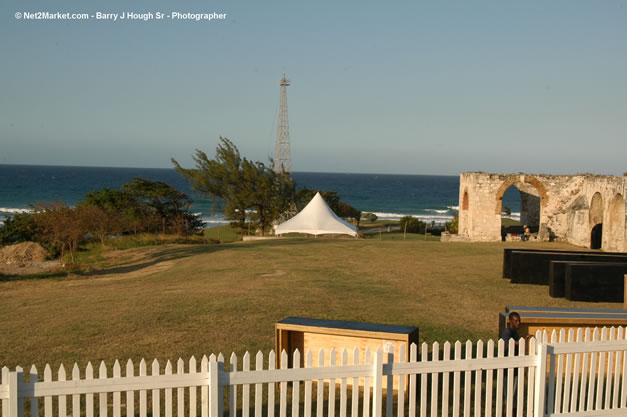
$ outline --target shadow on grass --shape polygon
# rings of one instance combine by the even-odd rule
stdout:
[[[163,262],[172,261],[203,254],[208,254],[223,250],[248,250],[263,247],[273,247],[288,246],[296,243],[300,244],[321,245],[332,242],[350,239],[324,238],[306,238],[292,238],[269,240],[202,245],[197,244],[191,245],[182,245],[162,247],[154,246],[149,246],[145,248],[160,248],[152,252],[146,253],[144,261],[127,265],[105,267],[88,271],[72,270],[60,270],[24,275],[16,275],[0,274],[0,282],[22,281],[66,278],[70,275],[87,278],[136,272]]]
[[[39,280],[60,278],[64,278],[68,276],[69,272],[64,270],[56,270],[58,271],[47,272],[34,274],[22,275],[16,275],[0,274],[0,282],[22,281]]]
[[[292,239],[284,239],[229,243],[206,245],[191,245],[171,247],[162,247],[151,253],[145,255],[148,260],[130,265],[107,267],[90,271],[85,271],[81,272],[75,271],[74,274],[83,277],[93,277],[128,273],[135,272],[165,262],[177,260],[194,256],[213,253],[226,249],[231,250],[246,250],[255,249],[261,247],[275,247],[291,245],[297,242],[301,245],[304,244],[325,244],[331,241],[338,241],[338,239],[312,238],[296,238]]]

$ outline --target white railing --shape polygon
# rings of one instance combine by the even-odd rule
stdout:
[[[521,338],[518,357],[512,341],[506,358],[503,341],[467,343],[422,345],[420,358],[415,344],[411,346],[409,363],[405,361],[404,345],[395,361],[392,348],[389,353],[354,350],[337,355],[335,351],[306,352],[303,359],[297,350],[292,357],[293,366],[288,369],[288,355],[282,352],[281,369],[275,369],[275,354],[271,351],[266,360],[260,351],[251,370],[251,356],[247,353],[240,359],[233,353],[227,365],[222,355],[205,357],[199,363],[193,358],[186,364],[180,358],[174,366],[169,360],[163,369],[157,360],[152,362],[149,376],[146,362],[141,360],[137,374],[134,363],[128,360],[122,377],[122,366],[116,361],[110,374],[106,364],[100,363],[97,377],[90,363],[82,374],[75,363],[70,374],[61,366],[54,381],[50,366],[46,365],[42,382],[34,365],[26,374],[19,366],[14,372],[2,367],[0,389],[1,417],[73,416],[130,417],[215,417],[227,414],[233,417],[285,417],[362,416],[366,417],[393,416],[511,417],[552,416],[627,416],[627,342],[624,328],[611,328],[548,335],[539,333],[526,344]],[[328,366],[324,365],[328,353]]]

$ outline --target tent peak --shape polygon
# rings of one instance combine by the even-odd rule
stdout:
[[[357,232],[355,226],[339,218],[329,207],[319,191],[311,200],[297,215],[275,227],[275,234],[279,235],[287,233],[302,233],[315,235],[324,234],[346,234],[357,237]]]

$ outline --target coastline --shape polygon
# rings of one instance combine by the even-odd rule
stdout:
[[[61,201],[70,206],[74,206],[90,191],[105,188],[116,189],[136,177],[165,182],[186,193],[194,200],[190,211],[200,214],[207,227],[228,223],[220,209],[209,199],[192,190],[186,181],[172,169],[35,166],[11,165],[0,165],[0,178],[11,179],[0,182],[0,223],[6,217],[29,211],[29,205],[39,201]],[[404,216],[412,216],[428,223],[445,223],[458,214],[459,176],[372,174],[346,174],[294,172],[292,175],[297,184],[297,188],[307,188],[337,192],[342,200],[364,213],[374,213],[380,220],[399,220]],[[507,192],[504,198],[504,206],[518,207],[520,202],[508,197]]]

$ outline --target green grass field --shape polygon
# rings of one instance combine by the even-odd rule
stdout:
[[[423,240],[424,236],[403,240],[400,233],[360,240],[350,239],[303,238],[252,242],[237,242],[218,245],[163,245],[97,253],[98,263],[91,272],[41,279],[0,280],[0,366],[23,366],[79,362],[82,367],[89,361],[139,359],[174,359],[220,352],[268,351],[274,347],[274,323],[288,316],[295,316],[420,326],[420,341],[435,342],[496,338],[498,325],[497,315],[508,304],[618,308],[618,304],[575,303],[548,297],[548,287],[513,284],[501,278],[503,243],[443,243]],[[571,246],[558,243],[527,243],[510,243],[506,246],[566,248]]]

